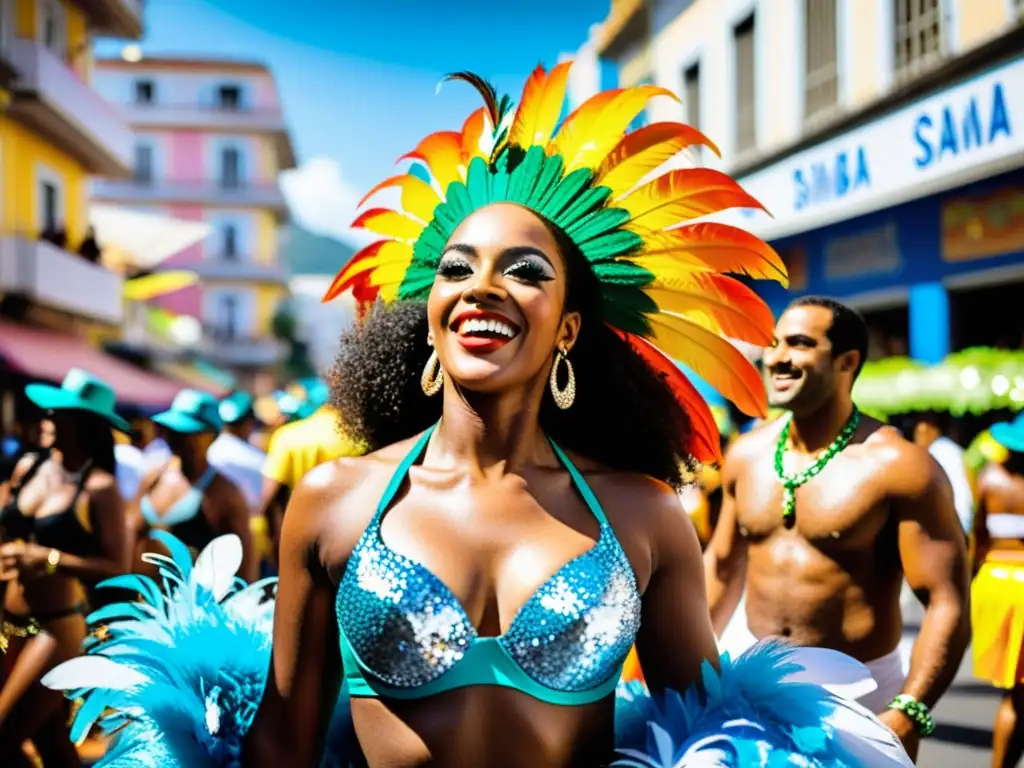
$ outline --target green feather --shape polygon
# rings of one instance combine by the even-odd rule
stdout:
[[[607,187],[595,187],[587,190],[570,203],[568,207],[560,213],[555,222],[564,230],[571,226],[580,219],[601,206],[611,193]]]
[[[630,219],[630,213],[624,209],[612,208],[604,208],[587,215],[571,226],[566,232],[577,244],[583,245],[588,241],[600,235],[613,231]]]
[[[489,194],[489,181],[491,173],[483,159],[476,156],[470,163],[467,173],[467,187],[470,210],[476,210],[492,201]]]
[[[521,199],[520,202],[534,210],[538,210],[541,203],[548,196],[561,177],[563,162],[562,157],[557,155],[546,158],[535,186],[528,199]]]
[[[544,149],[540,147],[532,147],[525,155],[522,160],[512,173],[510,179],[508,197],[510,201],[519,202],[527,200],[535,185],[540,173],[545,157]]]
[[[492,175],[491,180],[491,189],[490,198],[492,202],[502,202],[510,199],[508,195],[510,179],[510,175],[506,172],[499,172]]]
[[[639,251],[643,246],[643,238],[637,233],[627,230],[614,230],[591,239],[580,245],[587,250],[588,259],[592,262],[599,262],[610,261]]]
[[[570,205],[573,200],[590,182],[592,178],[592,172],[588,169],[582,168],[571,173],[562,179],[543,203],[536,209],[540,214],[549,220],[554,222],[560,213]]]
[[[653,273],[628,261],[605,261],[591,264],[591,267],[602,283],[641,287],[651,284],[655,278]]]
[[[652,330],[646,315],[656,313],[658,309],[657,305],[645,294],[640,290],[626,286],[604,285],[601,289],[604,319],[620,330],[643,336],[649,336]]]
[[[447,198],[447,203],[450,206],[455,217],[455,223],[451,230],[453,230],[467,217],[475,210],[475,208],[469,192],[464,184],[460,183],[453,183],[448,187]]]

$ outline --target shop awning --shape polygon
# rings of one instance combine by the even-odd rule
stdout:
[[[111,205],[91,205],[88,218],[95,229],[97,241],[104,246],[112,246],[122,252],[122,258],[130,264],[143,269],[150,269],[185,249],[205,239],[213,229],[207,222],[182,220]]]
[[[182,384],[145,371],[89,345],[81,339],[38,328],[0,321],[0,357],[11,370],[24,376],[59,383],[71,368],[77,367],[88,371],[110,384],[116,392],[119,405],[131,405],[146,409],[167,407],[181,388]]]

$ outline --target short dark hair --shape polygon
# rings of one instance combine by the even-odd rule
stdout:
[[[852,379],[857,379],[867,358],[868,344],[868,331],[866,323],[860,313],[848,306],[829,297],[810,295],[797,298],[791,302],[788,308],[811,306],[828,309],[832,314],[832,321],[826,335],[831,344],[833,357],[852,350],[859,352],[859,361]]]

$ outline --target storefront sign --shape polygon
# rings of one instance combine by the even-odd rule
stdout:
[[[1024,190],[1009,188],[984,196],[966,197],[948,201],[942,206],[942,259],[948,262],[967,261],[1024,251]]]
[[[1024,151],[1024,57],[968,81],[918,101],[880,119],[794,155],[781,162],[738,180],[743,187],[767,208],[771,215],[730,212],[714,218],[746,228],[769,240],[812,229],[932,194],[1021,165]]]

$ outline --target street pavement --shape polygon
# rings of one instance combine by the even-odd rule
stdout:
[[[971,653],[968,649],[955,681],[933,712],[938,726],[932,737],[923,741],[917,765],[927,768],[989,768],[991,757],[992,723],[1002,694],[986,682],[974,679],[971,673]]]

